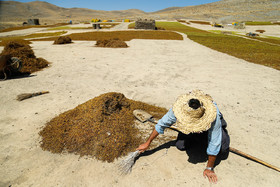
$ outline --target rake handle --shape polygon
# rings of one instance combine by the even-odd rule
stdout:
[[[31,96],[29,97],[32,97],[44,94],[49,93],[49,91],[43,91],[39,92],[31,93]]]
[[[257,158],[245,153],[234,148],[230,147],[229,150],[234,153],[235,153],[244,157],[252,160],[266,166],[279,172],[280,172],[280,169],[275,166],[274,166],[263,161]]]
[[[42,91],[40,92],[33,93],[34,96],[39,95],[45,94],[50,92],[48,91]]]

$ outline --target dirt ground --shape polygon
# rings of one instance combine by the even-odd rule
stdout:
[[[228,129],[231,140],[231,146],[276,166],[280,167],[279,105],[280,101],[280,72],[274,69],[255,64],[215,51],[191,41],[185,35],[183,41],[147,40],[132,40],[127,43],[130,48],[117,48],[119,49],[93,47],[96,42],[86,41],[75,41],[71,44],[65,45],[52,45],[53,42],[33,42],[31,46],[37,57],[41,57],[52,63],[50,67],[32,74],[28,77],[16,78],[0,82],[0,117],[0,186],[107,186],[151,186],[156,184],[160,186],[212,186],[202,175],[207,161],[192,158],[199,158],[199,155],[177,150],[172,140],[152,151],[148,151],[137,160],[131,174],[124,176],[120,176],[117,168],[118,160],[112,163],[108,163],[89,158],[67,153],[55,154],[41,150],[39,132],[49,120],[62,113],[101,94],[108,92],[119,92],[124,94],[127,98],[144,102],[169,109],[178,96],[191,90],[198,88],[211,95],[218,105],[228,124]],[[279,173],[276,171],[232,153],[230,153],[229,158],[221,162],[215,169],[219,181],[216,186],[278,186],[280,182]],[[34,92],[48,89],[50,93],[19,102],[15,99],[18,94]]]

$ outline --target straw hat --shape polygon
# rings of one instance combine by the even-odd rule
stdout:
[[[216,115],[217,113],[215,105],[213,104],[213,100],[211,96],[203,93],[201,90],[193,90],[192,92],[179,96],[173,106],[173,111],[177,120],[175,126],[178,130],[185,134],[193,133],[197,133],[201,132],[206,131],[211,127],[211,123],[216,119]],[[198,106],[196,107],[191,107],[193,102]]]

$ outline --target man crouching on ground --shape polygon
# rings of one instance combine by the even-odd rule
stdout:
[[[195,90],[189,93],[179,96],[171,109],[159,120],[149,138],[145,143],[140,145],[137,149],[141,152],[147,150],[152,141],[160,134],[164,133],[165,128],[169,127],[174,124],[174,126],[179,132],[176,142],[176,147],[180,150],[184,150],[188,149],[191,144],[195,142],[205,143],[207,148],[206,151],[208,158],[207,166],[203,172],[203,176],[208,178],[210,182],[217,183],[217,176],[214,171],[214,167],[216,159],[218,154],[227,156],[229,152],[229,145],[230,139],[228,133],[226,129],[227,124],[218,108],[216,103],[213,101],[211,96],[206,94],[199,90]]]

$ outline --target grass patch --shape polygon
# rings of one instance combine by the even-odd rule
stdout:
[[[108,23],[104,22],[106,23],[100,23],[100,25],[114,25],[115,26],[121,24],[119,23],[107,22]]]
[[[156,25],[164,28],[167,30],[172,30],[180,32],[187,34],[190,39],[198,43],[220,52],[222,52],[250,62],[263,65],[274,68],[280,71],[280,47],[273,45],[243,38],[236,36],[220,34],[213,33],[191,27],[181,24],[177,22],[157,22]]]
[[[72,30],[77,29],[93,29],[93,26],[87,27],[78,27],[64,26],[61,26],[57,27],[47,29],[49,30],[70,30],[74,29]],[[101,28],[111,28],[119,24],[120,23],[97,23],[100,24]]]
[[[1,32],[7,32],[11,31],[20,30],[31,28],[42,28],[55,27],[59,26],[68,25],[68,23],[57,23],[59,24],[49,25],[34,25],[26,26],[14,27],[1,30],[0,31]]]
[[[280,37],[271,36],[267,36],[265,35],[264,37],[273,39],[280,40]]]
[[[271,38],[257,37],[258,38],[253,38],[261,41],[268,42],[274,44],[280,45],[280,39],[278,38]],[[279,52],[280,54],[280,51]]]
[[[15,42],[20,44],[25,45],[31,44],[31,42],[27,40],[19,39],[13,39],[11,40],[3,40],[0,42],[0,46],[5,46],[10,42]]]
[[[252,39],[255,39],[261,41],[268,42],[273,44],[277,44],[280,45],[280,38],[274,37],[255,37]],[[220,34],[232,34],[238,36],[246,37],[251,39],[251,37],[248,37],[241,34],[239,34],[235,32],[231,31],[226,31],[214,30],[210,30],[208,31],[213,33]]]
[[[33,38],[48,37],[50,37],[59,36],[68,32],[64,31],[61,31],[61,32],[45,33],[36,33],[28,35],[22,36],[6,37],[4,37],[0,38],[0,40],[3,40],[0,42],[0,46],[5,46],[8,42],[13,41],[21,41],[27,39]],[[25,43],[28,44],[30,43]]]
[[[24,38],[28,38],[26,39],[31,38],[46,37],[59,36],[63,34],[67,33],[67,31],[62,31],[58,32],[46,33],[36,33],[24,36],[26,37]]]
[[[273,23],[269,22],[259,22],[255,21],[257,22],[245,22],[245,25],[273,25]]]
[[[75,33],[68,35],[72,40],[96,41],[99,40],[107,40],[111,39],[118,38],[124,41],[129,41],[133,39],[152,39],[173,40],[183,40],[183,37],[179,34],[174,32],[168,31],[112,31],[110,32],[93,32],[79,33]],[[51,37],[53,38],[49,38],[35,39],[31,41],[52,41],[56,39],[58,37]]]
[[[206,25],[211,25],[210,22],[202,21],[189,21],[189,22],[197,24]]]
[[[207,30],[210,32],[218,34],[222,34],[222,31],[220,30]]]
[[[61,27],[57,27],[46,29],[49,30],[68,30],[83,29],[93,29],[93,27],[78,27],[64,26],[59,26]]]
[[[128,29],[134,29],[135,27],[135,21],[134,23],[131,23],[128,25]]]

